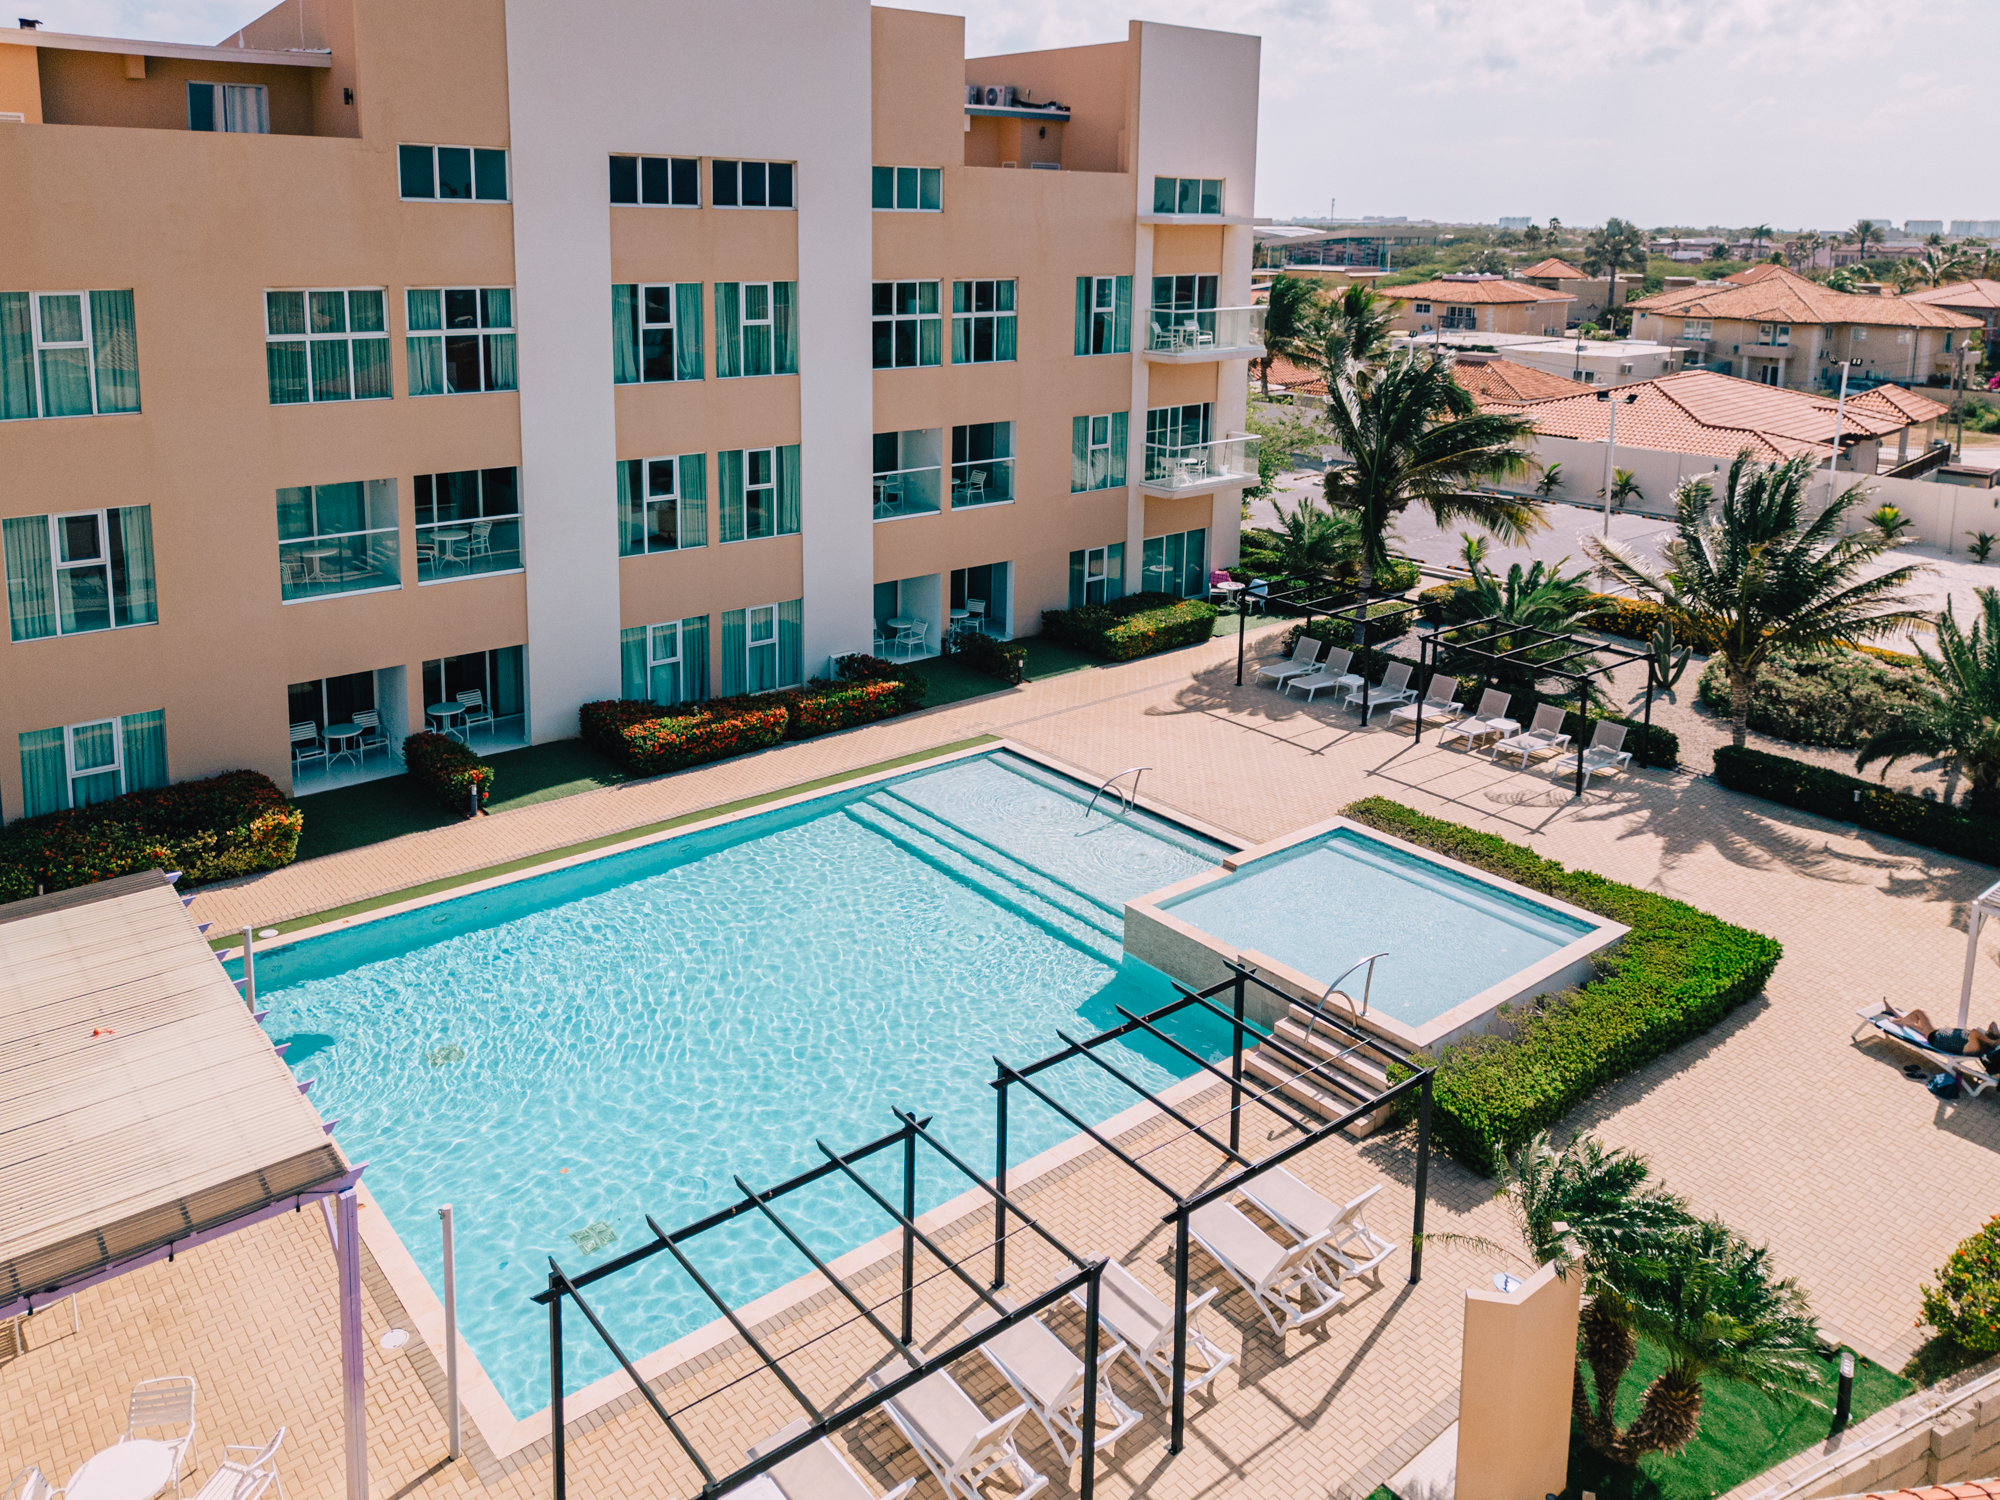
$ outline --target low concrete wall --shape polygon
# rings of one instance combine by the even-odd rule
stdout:
[[[1469,1290],[1465,1295],[1455,1500],[1535,1500],[1566,1487],[1572,1395],[1583,1270],[1580,1265],[1561,1278],[1546,1264],[1515,1291]]]

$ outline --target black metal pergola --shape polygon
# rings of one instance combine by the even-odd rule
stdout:
[[[1352,631],[1356,654],[1367,652],[1369,623],[1401,620],[1424,610],[1425,605],[1405,591],[1356,587],[1317,592],[1303,588],[1260,596],[1267,604],[1276,603],[1301,612],[1301,631],[1308,629],[1316,617],[1347,622]],[[1242,687],[1246,648],[1246,593],[1237,594],[1239,622],[1236,686]],[[1362,672],[1361,697],[1362,723],[1369,722],[1369,684]],[[1369,609],[1384,602],[1400,604],[1404,607],[1370,614]]]

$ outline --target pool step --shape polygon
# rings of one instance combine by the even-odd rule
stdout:
[[[1313,1010],[1294,1003],[1273,1030],[1274,1037],[1288,1050],[1280,1051],[1266,1042],[1245,1057],[1245,1071],[1326,1119],[1340,1117],[1388,1087],[1387,1072],[1371,1052],[1349,1052],[1353,1040],[1328,1029],[1323,1022],[1315,1029]],[[1351,1136],[1366,1136],[1386,1124],[1394,1113],[1393,1106],[1385,1106],[1344,1127]],[[1306,1078],[1297,1077],[1305,1067],[1301,1057],[1325,1064],[1323,1070]]]
[[[891,785],[867,799],[869,804],[892,816],[904,818],[929,831],[939,827],[949,828],[955,846],[975,846],[981,854],[968,847],[966,853],[1011,878],[1017,870],[1028,870],[1036,880],[1067,892],[1076,902],[1086,904],[1117,924],[1116,931],[1122,940],[1123,908],[1089,892],[1058,876],[1026,864],[1017,856],[986,837],[960,824],[951,822],[907,797]]]

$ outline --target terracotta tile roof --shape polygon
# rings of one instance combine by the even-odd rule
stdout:
[[[1983,1481],[1970,1481],[1953,1484],[1900,1489],[1895,1491],[1870,1491],[1862,1500],[2000,1500],[2000,1480],[1988,1479]]]
[[[1552,256],[1519,271],[1517,275],[1524,279],[1589,279],[1581,269],[1557,257]]]
[[[1686,288],[1639,299],[1628,305],[1638,310],[1711,319],[1726,318],[1757,322],[1783,322],[1795,325],[1830,324],[1948,328],[1978,328],[1979,320],[1907,298],[1840,293],[1773,264],[1753,282],[1732,281],[1725,286]]]
[[[1478,304],[1521,304],[1552,300],[1574,301],[1569,295],[1498,279],[1460,282],[1437,281],[1378,289],[1378,295],[1402,301],[1425,300],[1467,305]]]
[[[2000,308],[2000,280],[1980,278],[1926,289],[1906,294],[1902,300],[1962,310],[1973,309],[1986,310]]]
[[[1751,266],[1722,279],[1732,283],[1747,285],[1753,285],[1777,273],[1794,274],[1788,272],[1785,267],[1769,262]]]
[[[1883,385],[1858,396],[1850,396],[1847,405],[1849,412],[1856,410],[1871,411],[1896,420],[1898,424],[1928,422],[1946,414],[1951,407],[1905,388],[1893,385]]]
[[[1305,394],[1324,395],[1327,389],[1325,381],[1314,372],[1300,366],[1281,355],[1272,357],[1270,372],[1270,383],[1272,387]],[[1253,373],[1253,384],[1261,385],[1261,378]]]
[[[1516,407],[1525,402],[1574,394],[1578,386],[1570,380],[1495,356],[1480,354],[1460,354],[1452,366],[1455,381],[1473,395],[1482,407]]]

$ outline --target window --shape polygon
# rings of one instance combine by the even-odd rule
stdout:
[[[237,133],[269,133],[268,97],[265,86],[188,82],[187,87],[188,128],[192,131]]]
[[[1157,215],[1222,215],[1222,180],[1155,176],[1152,212]]]
[[[276,496],[282,599],[286,602],[335,594],[367,591],[401,586],[395,479],[386,479],[279,489]]]
[[[1790,325],[1764,323],[1759,325],[1758,343],[1763,345],[1772,346],[1788,345],[1790,338]]]
[[[0,420],[138,412],[139,401],[133,292],[127,291],[0,292]]]
[[[797,283],[785,282],[727,282],[715,284],[715,302],[717,329],[717,378],[797,374],[798,360],[796,303]]]
[[[940,512],[940,495],[942,428],[873,433],[873,516],[876,521]]]
[[[728,450],[718,454],[718,543],[725,543],[795,534],[801,529],[800,445],[792,444],[774,448]]]
[[[470,575],[519,570],[522,566],[519,520],[520,504],[517,468],[508,467],[415,476],[415,542],[419,585]]]
[[[1445,305],[1442,310],[1441,326],[1445,329],[1471,330],[1477,328],[1477,308],[1471,305]]]
[[[503,724],[513,723],[512,738],[524,739],[525,713],[523,660],[525,647],[515,646],[425,661],[423,665],[423,705],[463,704],[465,693],[477,692],[493,718],[486,733],[498,738]],[[467,729],[452,729],[454,736],[469,736],[481,720]]]
[[[1072,494],[1126,484],[1128,430],[1128,412],[1074,417],[1072,431]]]
[[[1124,543],[1120,542],[1103,547],[1073,551],[1069,555],[1069,608],[1074,609],[1089,604],[1102,604],[1121,597]]]
[[[941,364],[941,282],[935,281],[873,282],[873,367],[877,369],[935,366]]]
[[[501,149],[401,144],[398,149],[400,197],[405,200],[480,201],[506,201],[508,197],[507,152]]]
[[[960,425],[952,429],[952,505],[954,509],[994,503],[1007,503],[1013,501],[1013,423],[1009,421]]]
[[[376,671],[370,670],[287,684],[287,725],[311,723],[315,735],[323,735],[329,725],[353,729],[371,728],[381,737],[364,744],[360,739],[344,740],[336,758],[346,761],[351,753],[356,769],[365,769],[368,750],[382,748],[388,768],[395,766],[390,744],[400,745],[406,727],[402,724],[403,668],[383,668],[379,694]],[[330,775],[334,758],[323,755],[325,744],[310,746],[294,742],[293,774],[296,794],[306,762],[299,757],[299,750],[310,749],[315,760]],[[359,714],[374,714],[374,722],[366,726],[356,719]]]
[[[1190,341],[1190,332],[1199,328],[1205,331],[1212,343],[1216,332],[1214,315],[1220,279],[1214,275],[1153,276],[1150,342],[1152,348],[1174,348]]]
[[[1417,302],[1413,304],[1413,312],[1418,315],[1429,315],[1432,310],[1431,304],[1427,302]]]
[[[799,685],[803,679],[802,600],[794,600],[721,613],[721,688],[723,696],[762,692]]]
[[[158,618],[149,505],[10,518],[0,523],[4,547],[11,638],[17,642],[156,623]]]
[[[1705,341],[1712,337],[1712,320],[1702,319],[1684,319],[1681,332],[1683,338],[1692,341]]]
[[[1161,477],[1155,472],[1156,466],[1184,462],[1201,455],[1210,437],[1211,403],[1200,403],[1149,410],[1147,414],[1147,476],[1149,480]]]
[[[1865,342],[1867,338],[1867,328],[1857,327],[1851,330],[1850,335],[1852,341],[1859,342]]]
[[[271,405],[356,399],[388,399],[391,395],[385,291],[378,289],[267,291],[267,370]]]
[[[1131,325],[1133,277],[1087,276],[1076,279],[1075,355],[1128,354],[1131,348]]]
[[[653,285],[615,284],[611,290],[614,328],[614,384],[704,379],[702,287],[701,282]]]
[[[1140,587],[1146,591],[1167,593],[1185,597],[1205,597],[1208,591],[1206,528],[1144,539]]]
[[[648,700],[666,708],[704,701],[708,696],[708,617],[704,615],[661,624],[627,628],[621,631],[621,697],[633,700]]]
[[[645,157],[613,154],[610,159],[610,203],[692,207],[700,207],[699,159],[690,157]]]
[[[1015,295],[1016,283],[1012,280],[954,281],[953,287],[952,363],[1013,361],[1016,356]]]
[[[951,619],[959,622],[954,630],[989,635],[1005,640],[1011,638],[1011,601],[1012,563],[1003,561],[952,570],[949,577],[948,605]]]
[[[712,166],[711,205],[718,208],[729,207],[789,209],[794,207],[794,164],[785,162],[738,161],[713,160]]]
[[[406,327],[410,395],[415,396],[516,390],[515,342],[509,288],[413,288],[406,291]]]
[[[93,805],[129,793],[168,784],[163,710],[22,733],[19,737],[25,815],[32,816]]]
[[[941,212],[941,169],[924,167],[894,167],[877,165],[872,168],[872,208],[879,211],[912,211]]]
[[[699,453],[668,457],[618,462],[619,555],[624,557],[707,546],[706,455]]]

